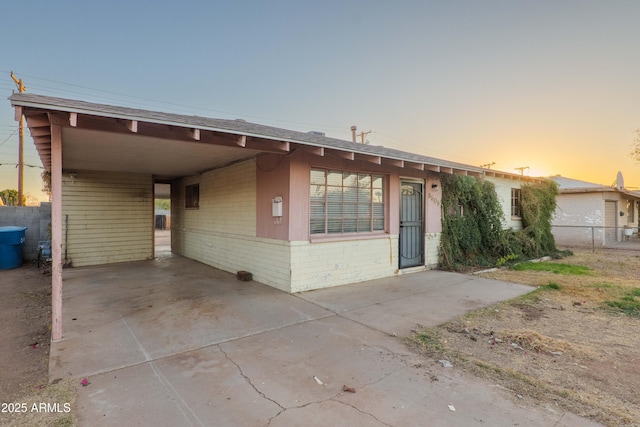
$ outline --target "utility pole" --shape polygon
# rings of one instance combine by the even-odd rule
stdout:
[[[22,114],[20,117],[19,126],[18,171],[18,206],[23,206],[23,198],[24,190],[23,192],[24,180],[24,117]],[[15,83],[19,91],[19,93],[23,93],[26,89],[23,83],[23,79],[17,79],[11,70],[11,77]]]
[[[529,166],[524,166],[522,167],[517,167],[513,169],[518,170],[519,170],[521,174],[522,177],[524,173],[524,170],[529,169]]]
[[[365,136],[368,134],[372,133],[372,131],[367,131],[369,132],[362,132],[358,135],[361,137],[361,143],[364,144],[365,144]]]
[[[496,162],[491,162],[489,163],[488,163],[480,165],[480,167],[486,167],[487,169],[491,169],[491,165],[492,166],[496,164]]]

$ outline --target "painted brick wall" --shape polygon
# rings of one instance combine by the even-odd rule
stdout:
[[[438,263],[438,254],[441,236],[441,233],[425,233],[425,265],[429,268],[433,268],[437,267]]]
[[[63,172],[63,252],[65,236],[67,232],[65,225],[65,216],[68,215],[68,235],[66,249],[73,266],[81,266],[139,260],[151,259],[153,252],[153,183],[151,175],[81,171],[77,171],[73,178]]]
[[[370,280],[394,275],[398,267],[398,235],[374,239],[324,242],[320,243],[300,242],[292,242],[291,253],[291,264],[292,292],[296,292]]]
[[[255,280],[288,292],[290,291],[290,244],[285,241],[256,237],[256,160],[252,159],[205,173],[197,177],[190,177],[176,182],[172,187],[172,251],[220,269],[234,273],[239,270],[251,271]],[[199,183],[200,198],[198,209],[188,209],[184,207],[184,186]]]
[[[268,239],[214,232],[200,232],[184,231],[184,239],[188,248],[183,255],[216,268],[233,273],[242,270],[252,272],[254,280],[287,292],[291,291],[289,274],[290,270],[290,246],[288,242],[272,239]]]

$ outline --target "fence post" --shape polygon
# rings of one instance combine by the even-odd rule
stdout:
[[[592,252],[595,253],[595,242],[594,231],[594,227],[591,227],[592,241]]]

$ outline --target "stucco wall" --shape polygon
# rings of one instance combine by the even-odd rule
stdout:
[[[599,228],[592,229],[589,227],[599,227],[604,225],[605,220],[604,215],[604,201],[601,193],[577,193],[573,194],[559,194],[556,198],[556,203],[557,207],[552,220],[552,231],[557,245],[564,246],[590,246],[594,243],[601,246],[604,242],[604,234],[603,229]]]
[[[554,236],[558,244],[570,246],[590,246],[594,244],[600,246],[621,239],[623,235],[621,227],[625,225],[637,227],[638,212],[635,205],[633,209],[633,217],[629,216],[628,203],[637,203],[634,199],[616,191],[596,191],[580,193],[568,193],[557,195],[557,206],[552,223]],[[606,216],[606,202],[616,202],[615,211],[611,212],[608,224]],[[618,227],[617,229],[609,228],[603,230],[602,226],[613,227]]]
[[[62,173],[63,241],[63,257],[65,248],[65,235],[67,255],[71,260],[73,267],[139,260],[151,259],[153,254],[153,183],[151,175],[86,171],[74,171],[72,175],[67,172]],[[65,215],[68,215],[68,232],[66,228]]]

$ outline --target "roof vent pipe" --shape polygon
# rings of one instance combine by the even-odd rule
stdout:
[[[354,124],[354,126],[351,126],[352,138],[352,140],[355,144],[356,142],[356,136],[357,128]]]

